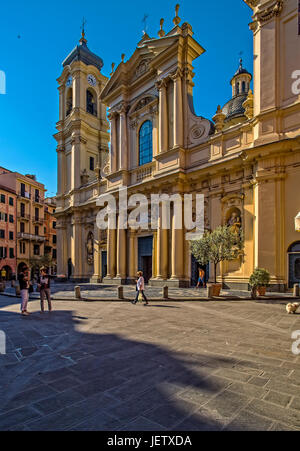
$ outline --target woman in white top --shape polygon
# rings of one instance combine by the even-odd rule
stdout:
[[[149,304],[144,292],[145,288],[145,281],[143,276],[143,272],[139,271],[137,274],[138,276],[137,285],[136,289],[137,293],[135,301],[131,302],[135,305],[137,303],[139,299],[139,295],[141,294],[145,302],[145,306]]]

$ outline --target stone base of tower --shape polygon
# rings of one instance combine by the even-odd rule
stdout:
[[[192,285],[189,279],[160,279],[154,278],[149,281],[150,286],[155,287],[162,287],[166,286],[170,288],[188,288]]]

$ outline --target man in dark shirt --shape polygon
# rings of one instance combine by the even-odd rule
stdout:
[[[29,297],[29,280],[30,278],[29,273],[29,269],[26,265],[19,274],[18,279],[20,287],[21,295],[21,311],[23,316],[29,316],[29,311],[28,313],[27,308]]]
[[[45,298],[47,298],[48,304],[48,309],[50,313],[52,310],[51,298],[50,281],[50,277],[47,273],[46,269],[41,267],[39,280],[38,282],[38,286],[40,290],[41,309],[41,313],[44,313],[44,302]]]

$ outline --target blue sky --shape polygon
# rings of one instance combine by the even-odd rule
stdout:
[[[0,95],[0,165],[19,172],[36,174],[40,182],[45,183],[49,195],[56,194],[56,145],[52,136],[55,132],[55,124],[58,119],[58,93],[56,80],[62,69],[61,63],[75,46],[80,38],[82,17],[86,19],[86,36],[89,48],[104,60],[103,73],[108,76],[111,71],[111,62],[120,63],[122,52],[129,58],[142,36],[143,26],[142,20],[145,14],[149,15],[147,33],[153,37],[157,36],[160,19],[165,18],[164,31],[171,30],[176,0],[152,0],[148,2],[133,0],[126,2],[119,0],[104,2],[97,0],[86,1],[78,0],[53,0],[46,2],[34,0],[17,0],[1,2],[1,28],[0,71],[5,71],[7,82],[7,95]],[[243,52],[244,65],[251,73],[253,67],[252,34],[248,27],[251,17],[251,9],[241,0],[214,1],[192,0],[182,0],[179,14],[183,22],[187,21],[192,25],[196,38],[207,51],[195,63],[195,107],[197,114],[210,118],[214,115],[218,104],[224,104],[232,96],[229,81],[238,66],[239,54]]]

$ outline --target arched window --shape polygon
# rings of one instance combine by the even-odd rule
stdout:
[[[70,115],[71,112],[73,108],[73,92],[71,87],[68,91],[67,95],[66,104],[66,116]]]
[[[244,80],[242,83],[242,92],[245,93],[246,91],[246,83]]]
[[[239,83],[236,83],[236,95],[239,95],[240,94]]]
[[[95,116],[97,116],[97,104],[96,95],[89,89],[87,90],[86,101],[87,106],[86,108],[87,112]]]
[[[146,164],[152,162],[153,156],[153,139],[152,135],[153,129],[152,123],[151,121],[148,121],[144,122],[140,129],[139,134],[139,165],[141,166]]]

